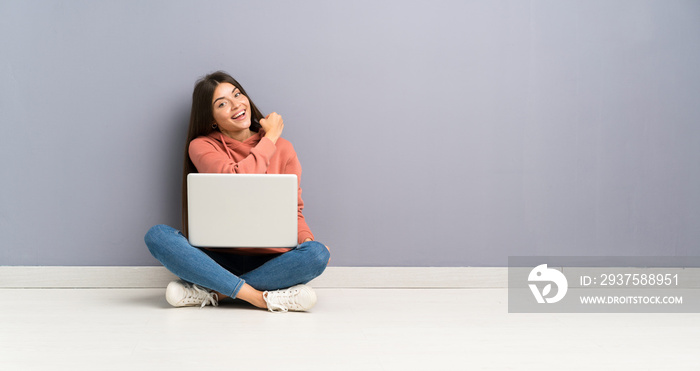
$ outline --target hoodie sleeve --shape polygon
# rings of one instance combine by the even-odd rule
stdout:
[[[302,213],[304,207],[304,203],[301,196],[302,190],[300,186],[301,178],[301,166],[295,152],[292,158],[290,158],[286,164],[285,173],[292,174],[296,174],[298,182],[298,243],[301,244],[306,238],[310,238],[314,241],[314,236],[310,230],[309,226],[308,226]]]
[[[190,158],[197,169],[199,173],[249,173],[262,174],[266,173],[272,157],[276,150],[275,144],[267,138],[262,138],[258,144],[253,148],[248,156],[239,162],[235,162],[233,158],[217,143],[206,137],[200,137],[195,139],[190,143],[188,151]]]

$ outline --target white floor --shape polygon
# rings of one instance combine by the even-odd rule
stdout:
[[[265,370],[700,370],[700,314],[508,314],[506,289],[318,289],[319,304],[309,313],[268,313],[231,300],[216,308],[170,308],[161,289],[0,289],[0,369],[5,371],[50,370],[182,370],[186,369]]]

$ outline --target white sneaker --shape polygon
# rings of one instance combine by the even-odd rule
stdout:
[[[316,304],[317,298],[315,292],[310,286],[302,285],[298,285],[287,289],[274,291],[266,291],[262,294],[267,304],[268,310],[272,312],[303,311],[309,310]]]
[[[168,303],[175,307],[194,306],[199,306],[203,307],[209,304],[209,305],[218,306],[218,296],[213,292],[195,284],[190,284],[183,281],[171,281],[167,287],[166,292],[166,299]]]

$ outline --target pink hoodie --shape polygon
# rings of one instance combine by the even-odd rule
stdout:
[[[191,141],[189,148],[189,156],[199,173],[244,173],[267,174],[296,174],[300,185],[301,173],[301,166],[291,142],[279,137],[276,144],[264,136],[263,130],[242,142],[238,141],[224,135],[217,130],[208,135],[199,137]],[[298,244],[308,238],[315,239],[305,221],[302,211],[304,205],[301,197],[302,189],[298,187]],[[287,252],[287,248],[256,248],[252,249],[237,249],[237,251],[261,254]]]

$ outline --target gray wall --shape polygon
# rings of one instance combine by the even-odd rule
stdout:
[[[173,1],[1,1],[0,5],[0,154],[3,160],[0,192],[0,265],[157,265],[143,244],[143,235],[152,224],[165,223],[179,227],[181,162],[192,87],[198,76],[221,68],[235,75],[264,112],[277,111],[285,118],[285,137],[294,143],[305,171],[302,180],[307,218],[318,239],[331,246],[335,266],[505,266],[509,255],[699,255],[700,232],[700,2],[692,1]]]

